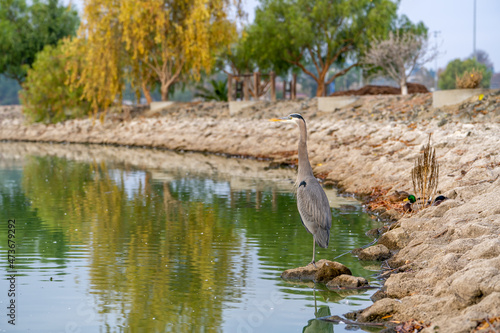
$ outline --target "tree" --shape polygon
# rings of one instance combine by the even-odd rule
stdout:
[[[79,23],[77,12],[69,7],[59,4],[59,0],[49,0],[45,1],[33,0],[30,7],[27,5],[25,0],[0,0],[0,73],[10,78],[17,80],[20,84],[24,81],[27,71],[35,60],[36,54],[42,50],[45,45],[56,45],[58,41],[64,37],[74,35]]]
[[[90,0],[85,5],[81,25],[77,34],[77,38],[73,39],[67,51],[71,54],[81,54],[81,61],[70,61],[68,65],[72,72],[69,81],[73,88],[82,88],[83,97],[87,100],[91,101],[94,114],[112,104],[117,97],[120,101],[125,83],[125,71],[127,64],[130,68],[129,58],[125,55],[122,39],[122,26],[118,18],[120,13],[120,0]]]
[[[46,45],[44,49],[38,53],[32,67],[28,70],[28,74],[26,80],[23,84],[23,89],[20,95],[23,106],[23,111],[30,120],[36,122],[42,122],[55,123],[66,119],[81,116],[90,112],[90,104],[82,98],[82,88],[72,89],[68,84],[68,80],[71,73],[67,69],[68,63],[72,61],[79,61],[79,54],[72,54],[68,49],[71,43],[67,38],[59,42],[57,46]]]
[[[375,39],[372,48],[368,51],[363,60],[365,64],[381,68],[382,71],[398,83],[401,89],[401,95],[408,95],[407,80],[415,68],[419,67],[435,58],[437,54],[435,50],[429,50],[426,34],[421,34],[411,31],[405,32],[401,31],[389,32],[389,38],[384,40]]]
[[[238,35],[237,42],[233,43],[230,48],[228,48],[220,54],[217,60],[217,67],[227,74],[237,75],[250,73],[254,72],[257,68],[255,61],[257,54],[249,41],[247,30],[243,28],[243,31]]]
[[[468,57],[471,58],[475,58],[479,63],[484,64],[487,68],[489,70],[492,72],[494,72],[494,66],[487,52],[483,50],[476,50],[475,54],[474,52]]]
[[[470,71],[476,69],[482,73],[483,79],[480,86],[483,88],[489,88],[491,79],[492,72],[487,69],[486,65],[480,63],[474,59],[470,58],[463,61],[459,59],[452,60],[447,64],[446,68],[439,77],[438,85],[440,89],[456,89],[456,78],[462,76],[466,71]]]
[[[84,9],[84,21],[79,32],[80,48],[84,55],[84,62],[89,65],[82,69],[82,76],[73,78],[75,83],[83,87],[85,97],[92,100],[95,108],[111,104],[116,97],[121,95],[125,80],[130,80],[133,87],[142,89],[147,99],[149,93],[149,88],[154,82],[159,81],[162,100],[167,100],[170,88],[184,76],[198,79],[201,72],[209,72],[213,66],[215,54],[229,45],[234,38],[235,25],[226,17],[232,3],[228,0],[146,0],[142,1],[124,0],[89,0]]]
[[[293,67],[297,67],[316,81],[318,87],[316,96],[322,96],[325,92],[325,86],[331,83],[335,78],[346,74],[350,69],[359,65],[358,59],[366,50],[371,40],[376,37],[380,38],[386,36],[392,21],[396,18],[397,4],[389,0],[338,0],[334,1],[318,0],[261,0],[261,6],[256,9],[255,22],[248,29],[249,38],[253,48],[258,53],[257,63],[261,69],[271,69],[280,75],[284,75]],[[334,64],[341,69],[328,77],[329,70]],[[307,67],[308,63],[313,64],[315,69],[311,71]],[[347,60],[351,60],[351,65],[344,67]]]

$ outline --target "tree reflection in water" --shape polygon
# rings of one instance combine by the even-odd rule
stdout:
[[[255,295],[278,292],[285,301],[270,319],[285,331],[302,326],[310,319],[304,331],[333,331],[333,325],[314,319],[331,314],[331,304],[337,303],[346,296],[326,290],[319,293],[324,301],[299,324],[289,323],[283,313],[293,309],[302,315],[301,307],[312,303],[311,288],[290,285],[279,278],[280,271],[306,263],[305,255],[310,249],[310,237],[301,227],[293,193],[283,190],[283,182],[231,176],[216,169],[211,174],[195,173],[193,167],[180,168],[172,155],[165,153],[163,164],[177,166],[164,169],[142,167],[137,163],[98,158],[76,146],[93,159],[77,161],[63,157],[28,154],[24,157],[22,173],[18,173],[10,187],[0,179],[0,194],[6,214],[31,221],[18,231],[26,253],[37,253],[39,259],[25,260],[20,266],[21,274],[33,274],[39,265],[37,260],[54,262],[60,275],[54,281],[59,284],[71,279],[86,281],[100,330],[122,331],[177,332],[235,330],[235,317],[244,316]],[[378,225],[358,210],[347,215],[335,210],[330,249],[319,251],[319,257],[332,257],[369,242],[364,232]],[[356,259],[349,255],[342,258],[355,274],[370,275]],[[83,265],[88,268],[88,276],[82,275],[73,278],[75,265]],[[75,248],[85,251],[85,261],[75,257]],[[359,297],[359,303],[366,302],[367,295]],[[205,157],[196,156],[196,164]],[[183,156],[183,163],[191,164]],[[289,181],[284,186],[291,189]]]

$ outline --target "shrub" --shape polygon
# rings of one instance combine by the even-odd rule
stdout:
[[[68,39],[63,39],[56,47],[48,45],[38,54],[32,68],[28,70],[27,78],[23,85],[23,90],[20,95],[21,101],[23,105],[23,111],[29,120],[37,122],[55,123],[70,118],[74,118],[82,116],[90,112],[90,103],[82,99],[82,89],[70,86],[69,84],[69,77],[71,73],[67,70],[67,65],[70,60],[74,60],[79,56],[71,53],[68,45],[72,42]]]
[[[201,97],[207,101],[228,101],[227,79],[218,81],[212,79],[210,82],[212,86],[212,91],[200,84],[197,88],[200,91],[195,94],[196,97]]]
[[[440,89],[457,89],[457,77],[462,77],[465,72],[475,69],[482,74],[483,78],[479,86],[483,88],[489,88],[492,72],[488,70],[486,66],[471,58],[463,61],[459,59],[456,59],[448,63],[446,68],[439,77],[438,85]]]
[[[473,70],[467,71],[461,76],[456,76],[456,87],[459,89],[471,89],[478,88],[483,78],[483,76],[482,72],[476,69],[471,69]]]
[[[424,148],[421,155],[417,159],[411,172],[414,193],[422,199],[420,205],[424,205],[432,198],[434,193],[437,189],[439,173],[439,166],[436,157],[435,150],[431,145],[430,141],[431,139],[431,135],[429,135],[428,143]],[[417,207],[422,209],[423,207]]]

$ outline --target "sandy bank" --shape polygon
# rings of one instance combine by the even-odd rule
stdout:
[[[300,111],[308,123],[310,160],[316,174],[328,181],[337,183],[346,191],[361,194],[390,193],[396,190],[411,191],[410,170],[430,132],[440,166],[439,192],[451,198],[439,206],[430,208],[399,220],[399,227],[385,234],[383,242],[395,253],[389,262],[392,267],[401,267],[400,273],[391,275],[383,287],[387,298],[377,301],[372,307],[358,315],[357,320],[421,320],[431,324],[429,331],[439,325],[439,332],[470,332],[483,318],[500,316],[500,93],[496,92],[480,100],[472,99],[461,105],[440,109],[431,109],[431,96],[426,94],[403,97],[363,97],[354,104],[327,114],[318,112],[316,99],[293,102],[260,102],[230,118],[227,104],[211,103],[177,105],[155,114],[141,113],[126,113],[109,115],[103,124],[88,119],[68,121],[57,125],[26,125],[17,110],[0,110],[0,140],[17,140],[113,144],[211,152],[271,159],[274,165],[295,162],[297,157],[297,130],[291,126],[267,122],[269,118]]]

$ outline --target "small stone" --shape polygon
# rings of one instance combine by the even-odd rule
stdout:
[[[386,293],[386,292],[381,289],[377,290],[370,298],[372,301],[373,302],[377,302],[377,301],[388,297]]]
[[[371,246],[367,248],[362,250],[358,255],[359,260],[379,260],[379,261],[388,259],[391,255],[389,249],[385,246],[381,244],[376,244],[378,245]]]
[[[357,288],[361,287],[370,286],[369,285],[368,281],[364,278],[362,277],[358,277],[350,275],[343,274],[334,278],[331,280],[326,284],[327,288],[331,289],[348,288]]]
[[[443,118],[438,122],[437,126],[440,127],[444,126],[448,121],[446,118]]]
[[[281,279],[289,280],[312,281],[320,283],[325,283],[340,275],[344,274],[348,275],[352,275],[351,271],[344,265],[340,263],[322,259],[316,262],[316,268],[312,264],[302,267],[295,268],[284,271],[281,275]]]
[[[365,235],[372,237],[376,237],[380,235],[380,230],[377,228],[373,228],[375,229],[372,229],[366,232]]]

